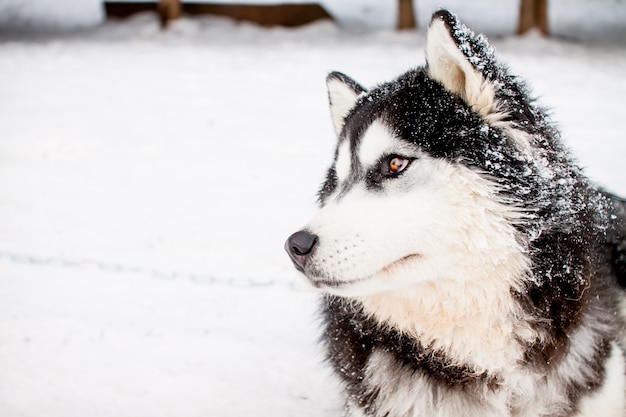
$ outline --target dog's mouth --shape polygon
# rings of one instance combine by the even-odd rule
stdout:
[[[382,268],[379,272],[380,273],[384,273],[386,274],[393,273],[393,270],[399,267],[403,266],[407,263],[420,258],[423,257],[419,254],[411,254],[401,258]]]
[[[368,278],[361,279],[357,279],[345,281],[340,281],[322,278],[309,278],[314,287],[319,289],[326,288],[339,289],[351,286],[352,285],[368,280]]]
[[[316,276],[311,276],[310,274],[306,274],[313,286],[319,289],[328,288],[337,290],[353,286],[365,282],[369,281],[381,276],[393,274],[397,269],[403,267],[408,263],[414,260],[422,258],[422,256],[418,254],[410,254],[390,263],[373,274],[361,278],[357,278],[349,280],[340,280],[329,278],[322,273]]]

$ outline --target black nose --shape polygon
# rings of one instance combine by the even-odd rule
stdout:
[[[295,266],[298,270],[302,272],[308,255],[311,254],[318,240],[317,236],[306,231],[302,230],[291,235],[287,240],[285,245],[285,249],[289,255]]]

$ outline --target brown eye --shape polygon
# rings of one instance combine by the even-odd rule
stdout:
[[[398,156],[393,156],[388,159],[388,166],[389,174],[394,175],[401,173],[409,164],[409,160]]]
[[[407,158],[397,155],[394,154],[386,156],[379,161],[378,171],[378,175],[382,178],[393,178],[398,176],[403,173],[415,158]]]

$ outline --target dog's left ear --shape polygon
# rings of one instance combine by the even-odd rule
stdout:
[[[339,72],[331,72],[328,76],[326,81],[327,85],[331,115],[337,136],[340,136],[346,118],[355,105],[359,95],[366,91],[361,85],[344,74]]]
[[[426,50],[427,68],[430,76],[441,84],[449,91],[460,96],[474,111],[483,116],[487,116],[496,110],[495,89],[494,84],[487,77],[486,70],[495,65],[495,59],[493,55],[493,48],[488,44],[483,36],[477,36],[470,30],[459,22],[454,14],[442,9],[434,14],[428,29]]]

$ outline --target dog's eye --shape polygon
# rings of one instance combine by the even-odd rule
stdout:
[[[398,175],[406,169],[410,162],[410,160],[396,155],[391,155],[383,160],[383,162],[381,165],[381,173],[386,176],[394,176]]]
[[[397,157],[395,157],[389,160],[389,169],[392,173],[396,174],[400,172],[405,169],[408,164],[408,160],[403,158]]]

